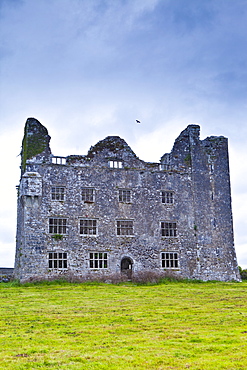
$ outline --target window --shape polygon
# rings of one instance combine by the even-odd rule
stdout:
[[[117,221],[117,235],[133,235],[133,221],[131,220],[121,220]]]
[[[91,203],[95,201],[95,189],[91,188],[83,188],[82,191],[82,201],[86,202]]]
[[[83,235],[97,235],[97,220],[93,219],[81,219],[80,222],[80,234]]]
[[[122,168],[123,166],[122,167],[122,162],[120,161],[112,160],[108,162],[110,168]]]
[[[52,163],[55,164],[60,164],[65,165],[66,163],[66,157],[63,157],[55,156],[53,157],[52,158]]]
[[[65,194],[65,189],[66,188],[62,187],[55,186],[51,188],[51,196],[52,200],[62,200],[63,202]]]
[[[58,234],[66,234],[67,232],[67,219],[63,218],[50,218],[49,221],[49,233]]]
[[[128,203],[130,203],[131,199],[131,191],[126,189],[120,189],[119,192],[119,202]]]
[[[163,222],[162,220],[161,225],[161,235],[167,237],[176,237],[177,235],[177,224],[173,222]]]
[[[159,167],[160,170],[167,170],[165,171],[171,170],[171,165],[169,164],[160,164]]]
[[[67,253],[61,252],[49,252],[48,258],[49,256],[48,265],[49,263],[49,268],[54,269],[67,269]]]
[[[178,253],[174,252],[162,252],[161,255],[161,260],[162,268],[178,268]]]
[[[89,264],[90,268],[94,268],[99,269],[107,268],[108,266],[107,253],[97,252],[91,252],[89,255]]]
[[[169,191],[162,191],[161,193],[162,199],[162,203],[167,204],[173,204],[174,202],[174,193]]]

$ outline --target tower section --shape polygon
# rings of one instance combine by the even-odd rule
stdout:
[[[15,266],[14,273],[16,278],[20,279],[24,276],[35,276],[41,261],[40,258],[44,249],[44,225],[42,224],[41,209],[41,205],[43,192],[42,185],[42,177],[38,171],[41,163],[42,164],[51,162],[51,153],[49,145],[50,137],[46,128],[37,120],[33,118],[28,118],[25,125],[21,154],[21,174],[20,183],[18,187],[17,225]]]

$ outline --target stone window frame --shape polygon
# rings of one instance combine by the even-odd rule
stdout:
[[[80,218],[79,221],[79,234],[82,236],[90,237],[94,237],[98,235],[98,219],[94,218]]]
[[[59,234],[66,235],[68,231],[68,222],[67,224],[68,219],[64,217],[49,217],[49,234]]]
[[[59,185],[55,185],[51,186],[51,200],[58,201],[64,201],[65,199],[65,186]]]
[[[118,190],[118,199],[120,203],[131,203],[132,197],[132,193],[131,189],[123,188],[119,189]]]
[[[92,269],[98,269],[96,270],[107,269],[108,267],[108,253],[106,252],[89,251],[89,268]]]
[[[170,164],[166,163],[161,163],[163,164],[159,164],[159,170],[162,171],[169,171],[173,168],[172,167]]]
[[[108,163],[109,167],[113,169],[122,169],[123,167],[123,161],[117,160],[112,160],[114,159],[108,161]]]
[[[56,156],[52,156],[52,164],[65,165],[66,165],[66,157]]]
[[[133,237],[134,235],[134,220],[132,219],[120,219],[116,220],[116,233],[118,237]]]
[[[63,270],[67,270],[68,268],[68,256],[67,252],[57,251],[49,251],[48,254],[48,268],[53,270],[56,269]]]
[[[161,236],[167,238],[174,238],[178,236],[177,223],[176,221],[160,221],[160,224]]]
[[[161,200],[162,204],[167,205],[174,205],[175,201],[175,196],[174,198],[175,192],[171,190],[161,190]]]
[[[178,251],[162,251],[160,254],[161,266],[162,268],[167,269],[179,269],[179,255]]]
[[[82,187],[81,190],[81,197],[83,202],[86,203],[94,203],[95,201],[95,188],[91,187]]]

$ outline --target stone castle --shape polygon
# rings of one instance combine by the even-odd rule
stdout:
[[[89,149],[87,155],[73,155],[62,157],[52,155],[49,144],[50,140],[47,129],[36,119],[30,117],[26,122],[22,144],[21,178],[18,190],[17,240],[14,276],[22,281],[32,278],[51,278],[69,274],[80,277],[116,274],[126,274],[130,280],[132,275],[147,271],[161,272],[166,271],[184,278],[208,280],[240,281],[234,245],[228,155],[228,143],[227,138],[212,136],[200,141],[200,126],[192,124],[187,127],[175,141],[172,151],[163,155],[159,163],[151,163],[140,160],[124,140],[117,136],[109,136]]]

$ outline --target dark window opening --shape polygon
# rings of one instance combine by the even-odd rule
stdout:
[[[120,189],[119,192],[119,202],[128,203],[130,203],[131,199],[131,191],[126,189]]]
[[[178,253],[174,252],[162,252],[161,255],[161,260],[162,268],[178,268]]]
[[[103,269],[108,267],[108,258],[107,253],[103,252],[90,252],[89,255],[89,264],[90,268],[97,269]]]
[[[167,204],[173,204],[174,202],[174,194],[173,192],[163,191],[162,192],[162,203]]]
[[[177,224],[173,222],[163,222],[162,220],[161,225],[161,235],[165,237],[176,237],[177,235]]]
[[[51,196],[52,200],[59,200],[63,201],[65,197],[65,189],[64,187],[60,187],[56,186],[51,188]]]
[[[83,235],[97,235],[97,220],[93,219],[81,219],[80,222],[80,234]]]
[[[133,221],[131,220],[121,220],[117,221],[117,235],[132,235],[134,234],[133,229]]]
[[[60,253],[54,252],[49,252],[48,257],[48,264],[50,269],[67,269],[67,253],[65,252]]]
[[[61,218],[50,218],[49,221],[49,233],[58,234],[66,234],[67,232],[67,219]]]
[[[92,203],[95,201],[95,190],[92,188],[83,188],[82,191],[82,201]]]

